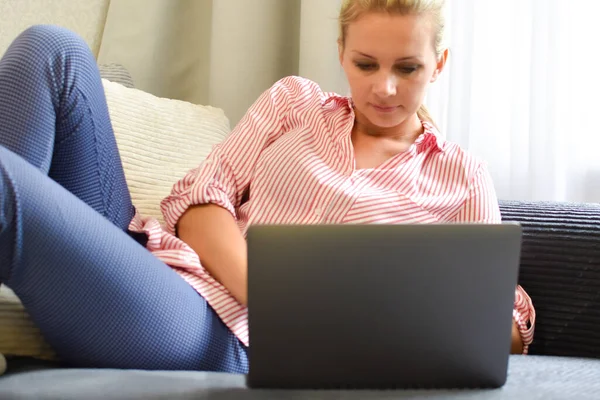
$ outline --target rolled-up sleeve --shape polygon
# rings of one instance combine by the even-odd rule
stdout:
[[[482,164],[477,169],[472,180],[467,198],[461,209],[455,218],[455,222],[501,223],[502,220],[497,197],[492,178],[486,167]],[[535,310],[532,301],[523,288],[518,284],[515,291],[515,299],[513,311],[513,319],[517,324],[523,344],[523,353],[527,355],[529,347],[533,340],[535,320]]]
[[[167,231],[174,235],[176,224],[189,207],[202,204],[216,204],[226,209],[237,219],[236,209],[240,204],[245,192],[248,188],[257,162],[262,152],[286,131],[287,116],[299,83],[291,76],[277,82],[260,96],[224,141],[214,147],[202,164],[190,171],[174,185],[169,195],[161,203],[161,208],[165,221]]]
[[[513,318],[517,323],[520,335],[524,346],[523,351],[524,355],[528,353],[529,346],[533,341],[535,321],[535,309],[530,298],[523,288],[519,284],[516,290],[515,303],[513,311]]]

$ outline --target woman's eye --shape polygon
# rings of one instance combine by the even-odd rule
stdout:
[[[401,66],[403,67],[398,67],[398,71],[399,71],[404,74],[410,74],[416,71],[419,67],[417,66]]]
[[[370,71],[376,69],[377,65],[376,64],[368,63],[355,63],[356,67],[363,71]]]

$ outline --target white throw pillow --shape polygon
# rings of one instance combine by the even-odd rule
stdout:
[[[127,88],[117,83],[103,80],[110,115],[133,203],[143,216],[151,216],[164,223],[160,210],[160,201],[168,195],[174,183],[204,160],[214,145],[223,140],[230,131],[229,121],[221,109],[208,106],[196,105],[182,101],[156,97],[140,90]],[[15,295],[4,286],[0,286],[0,354],[8,355],[29,356],[44,359],[54,359],[55,355],[47,344]]]
[[[222,141],[228,134],[230,130],[229,122],[222,109],[209,106],[195,105],[187,102],[156,97],[140,90],[127,88],[117,83],[103,80],[110,116],[117,141],[133,203],[143,216],[151,216],[164,223],[160,208],[160,201],[169,194],[173,184],[191,169],[199,165],[206,157],[214,145]]]
[[[12,291],[3,285],[0,288],[0,354],[35,357],[40,359],[51,360],[55,359],[55,355],[53,351],[43,338],[39,330],[31,320],[20,301]]]

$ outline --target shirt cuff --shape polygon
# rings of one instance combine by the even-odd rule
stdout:
[[[535,323],[535,311],[531,299],[523,289],[521,286],[517,286],[515,301],[513,312],[513,319],[516,323],[520,334],[523,345],[523,354],[528,354],[530,344],[533,342]]]
[[[208,185],[203,187],[195,187],[185,194],[173,195],[166,197],[161,204],[161,208],[164,218],[167,232],[175,236],[176,225],[183,214],[192,206],[206,204],[214,204],[228,210],[236,220],[236,212],[234,207],[226,193],[217,187]]]

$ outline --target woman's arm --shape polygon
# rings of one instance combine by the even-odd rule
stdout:
[[[517,322],[513,320],[511,339],[511,354],[522,354],[524,349],[523,343]]]
[[[496,194],[492,179],[488,171],[484,166],[480,165],[475,172],[474,178],[471,184],[467,200],[456,217],[454,221],[460,222],[499,223],[502,221]],[[511,348],[511,353],[516,354],[528,353],[528,348],[533,340],[533,334],[535,319],[535,311],[531,300],[522,287],[518,285],[515,291]]]
[[[236,222],[229,211],[219,206],[211,204],[191,206],[183,215],[177,225],[178,236],[192,248],[199,256],[201,264],[213,277],[229,290],[239,303],[247,306],[247,251],[246,242],[241,233]]]
[[[161,203],[167,231],[176,235],[185,242],[197,253],[204,268],[218,281],[242,304],[246,305],[247,275],[247,267],[246,244],[237,222],[237,210],[244,200],[249,190],[256,166],[262,152],[272,143],[286,132],[288,115],[298,95],[298,78],[288,77],[277,82],[260,96],[225,140],[214,148],[202,164],[191,171],[173,186],[171,193]]]

